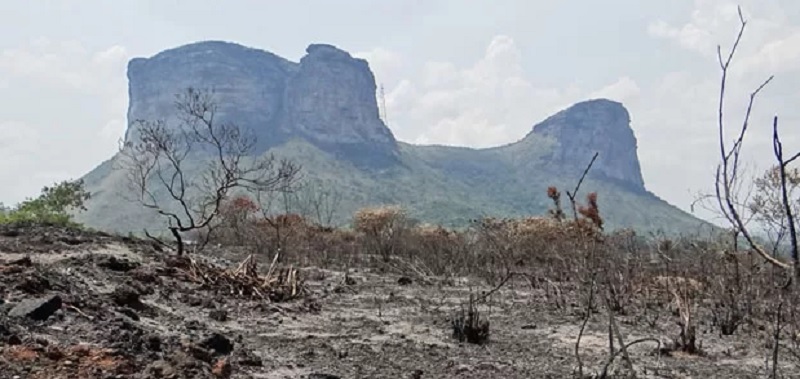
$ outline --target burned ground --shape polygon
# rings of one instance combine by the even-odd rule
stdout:
[[[526,276],[514,276],[477,306],[490,323],[488,340],[481,344],[462,342],[453,337],[452,319],[471,294],[478,297],[494,288],[487,279],[469,275],[433,276],[409,275],[369,266],[348,264],[348,268],[312,266],[299,268],[293,296],[274,297],[245,293],[223,280],[198,280],[197,266],[218,273],[236,271],[243,254],[219,249],[180,259],[151,242],[52,227],[2,227],[0,234],[0,361],[1,378],[438,378],[559,378],[576,376],[575,343],[587,310],[586,283],[576,278],[545,277],[537,273],[554,271],[547,267],[532,267]],[[711,308],[696,307],[697,340],[703,352],[691,355],[673,346],[678,338],[680,314],[668,301],[651,294],[631,295],[614,317],[626,342],[653,337],[627,350],[638,377],[663,378],[764,378],[773,349],[772,331],[768,322],[743,322],[732,335],[721,335]],[[581,336],[580,355],[585,376],[600,372],[609,357],[608,316],[602,300],[591,306],[591,315]],[[788,336],[779,362],[781,377],[800,377],[800,366]],[[620,358],[610,365],[609,375],[624,371],[627,364]],[[260,255],[257,268],[264,277],[272,258]]]

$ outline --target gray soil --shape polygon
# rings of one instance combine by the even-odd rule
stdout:
[[[521,281],[512,281],[487,298],[478,308],[490,323],[490,337],[484,345],[460,342],[453,337],[451,319],[470,294],[492,290],[483,280],[469,278],[417,280],[355,267],[347,273],[315,267],[300,268],[308,292],[302,296],[282,303],[231,294],[227,288],[202,285],[184,276],[181,265],[154,244],[104,235],[45,228],[4,229],[0,241],[0,378],[380,378],[566,378],[578,375],[575,345],[585,310],[577,295],[566,290],[559,303],[542,287],[534,287]],[[691,355],[667,349],[679,332],[676,315],[666,308],[655,326],[633,316],[615,316],[626,342],[648,337],[656,340],[633,345],[628,352],[638,378],[767,378],[766,363],[772,352],[770,330],[748,325],[731,336],[721,336],[708,325],[699,324],[698,337],[704,354]],[[591,316],[581,340],[580,353],[585,377],[599,374],[609,357],[608,316],[600,308]],[[61,306],[44,320],[9,315],[21,302],[55,295],[61,299]],[[799,359],[786,353],[781,356],[779,373],[785,378],[800,377]],[[220,252],[195,259],[222,266],[241,257]],[[627,364],[618,358],[610,366],[609,377],[622,374]],[[271,257],[263,257],[259,267],[265,271]]]

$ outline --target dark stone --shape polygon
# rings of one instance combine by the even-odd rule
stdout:
[[[59,241],[63,242],[68,245],[73,246],[79,245],[88,242],[84,239],[79,237],[71,236],[66,236],[59,239],[61,240]]]
[[[0,233],[2,236],[9,237],[16,237],[20,236],[20,232],[19,230],[14,228],[9,228],[11,229],[3,229]]]
[[[152,335],[146,336],[146,346],[149,350],[159,352],[162,350],[162,343],[161,338],[157,335]]]
[[[8,315],[11,317],[26,317],[35,320],[42,321],[48,318],[61,308],[62,304],[62,300],[60,296],[56,295],[51,295],[43,298],[25,300],[20,303],[11,310]]]
[[[189,348],[189,353],[195,358],[202,361],[210,363],[213,359],[213,355],[208,349],[201,346],[191,345]]]
[[[140,266],[138,263],[130,261],[126,259],[120,259],[113,256],[106,255],[98,257],[96,262],[97,266],[108,269],[114,271],[122,272],[126,272],[134,269]]]
[[[214,333],[208,337],[201,342],[200,346],[204,348],[210,349],[218,354],[225,355],[230,354],[234,348],[234,344],[231,340],[224,336],[218,333]]]
[[[521,327],[521,329],[526,330],[532,330],[537,328],[538,327],[534,324],[526,324]]]
[[[135,321],[139,321],[140,319],[139,315],[132,309],[128,308],[121,308],[123,309],[119,309],[119,312],[124,315],[129,317],[133,320]]]
[[[341,379],[340,377],[332,374],[320,373],[311,373],[313,374],[309,374],[308,379]]]
[[[135,269],[129,273],[132,278],[140,282],[149,284],[156,283],[158,279],[157,275],[150,269],[143,267]]]
[[[209,312],[209,318],[216,321],[223,322],[227,321],[228,317],[228,312],[225,310],[213,310]]]
[[[404,276],[403,276],[398,279],[398,284],[404,286],[412,284],[413,282],[411,278]]]
[[[115,304],[120,306],[127,307],[134,309],[141,310],[145,308],[143,303],[141,303],[140,294],[137,290],[132,287],[128,285],[121,285],[116,287],[114,291],[112,292],[111,297]]]
[[[39,275],[33,274],[33,275],[26,277],[18,284],[15,288],[28,294],[42,294],[52,289],[50,282],[45,278]]]
[[[32,261],[30,257],[26,255],[25,257],[15,260],[10,262],[10,265],[19,266],[24,266],[29,267],[33,265]]]
[[[16,335],[10,335],[6,340],[7,344],[10,345],[18,345],[22,344],[22,341],[20,337]]]

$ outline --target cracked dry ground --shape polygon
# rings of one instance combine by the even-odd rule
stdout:
[[[543,291],[513,283],[492,296],[487,306],[480,308],[491,322],[490,342],[481,346],[459,343],[452,338],[449,317],[473,289],[480,291],[489,288],[479,279],[421,282],[354,268],[346,278],[343,272],[321,268],[301,269],[309,293],[301,298],[277,304],[229,295],[212,286],[201,286],[181,275],[180,262],[150,243],[106,235],[53,228],[1,228],[0,237],[0,378],[465,378],[573,378],[576,362],[573,351],[582,311],[574,295],[566,294],[567,304],[559,310]],[[640,344],[629,351],[639,377],[666,378],[755,378],[764,376],[764,361],[769,351],[763,331],[722,338],[709,332],[701,335],[705,356],[656,356],[654,344]],[[580,350],[586,373],[599,371],[607,356],[606,326],[603,315],[597,315],[588,325]],[[656,336],[666,342],[678,330],[669,314],[658,328],[648,328],[620,316],[619,323],[627,340]],[[221,266],[229,265],[219,251],[212,256],[196,257]],[[799,369],[784,361],[783,371],[787,378]]]

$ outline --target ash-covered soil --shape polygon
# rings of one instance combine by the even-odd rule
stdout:
[[[0,378],[500,378],[567,378],[576,375],[575,343],[585,309],[575,294],[564,288],[557,302],[548,287],[513,281],[489,297],[479,309],[490,321],[490,340],[484,345],[461,343],[452,337],[451,317],[470,294],[492,289],[481,280],[473,278],[425,281],[353,267],[349,273],[315,267],[299,269],[305,290],[297,298],[283,301],[230,292],[230,285],[198,282],[186,262],[150,242],[50,227],[0,227]],[[769,331],[751,327],[724,338],[702,323],[698,332],[703,355],[689,355],[659,350],[656,342],[639,343],[628,350],[639,378],[765,378],[765,363],[771,353]],[[608,319],[600,309],[591,319],[582,338],[580,352],[586,377],[601,370],[608,358]],[[677,316],[665,308],[655,328],[632,316],[617,316],[617,321],[627,342],[642,338],[656,338],[666,346],[678,334]],[[227,263],[224,250],[192,258],[214,267],[235,269],[238,262]],[[800,377],[796,358],[782,357],[781,377]],[[272,257],[260,257],[259,271],[266,272]],[[624,360],[616,359],[608,373],[624,369]]]

